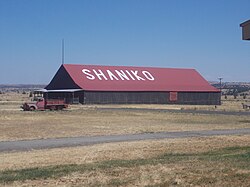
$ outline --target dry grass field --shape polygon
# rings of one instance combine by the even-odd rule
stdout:
[[[250,184],[250,135],[244,136],[226,136],[203,138],[196,138],[169,140],[148,141],[102,144],[93,146],[46,150],[15,153],[0,153],[0,185],[7,186],[249,186]]]
[[[250,134],[238,136],[222,136],[195,138],[159,140],[103,144],[91,146],[20,152],[0,153],[0,186],[250,186]],[[19,107],[24,100],[28,100],[28,94],[7,93],[0,95],[0,141],[9,141],[29,139],[36,139],[58,137],[65,137],[136,133],[150,133],[162,131],[185,131],[219,129],[250,128],[250,115],[216,115],[173,113],[145,111],[101,110],[102,107],[144,108],[209,110],[243,111],[241,104],[244,101],[231,99],[223,100],[223,104],[215,109],[214,106],[160,105],[106,105],[102,106],[94,105],[86,106],[82,105],[72,106],[69,110],[62,111],[22,112]]]
[[[94,105],[79,105],[73,106],[69,109],[64,111],[49,111],[27,112],[22,111],[19,107],[23,101],[23,100],[28,99],[28,95],[19,94],[19,98],[17,94],[3,94],[1,99],[0,108],[0,141],[7,141],[29,139],[37,139],[61,137],[69,137],[89,135],[127,134],[134,133],[148,133],[164,131],[180,131],[201,130],[222,129],[245,128],[249,127],[250,117],[248,116],[240,116],[193,114],[172,113],[145,111],[132,111],[100,110],[103,107],[128,107],[133,108],[137,107],[146,108],[164,108],[183,107],[188,108],[197,106],[162,105]],[[237,110],[234,104],[230,107],[230,110]],[[237,104],[241,107],[241,102]],[[215,106],[205,106],[210,108]],[[221,105],[221,108],[226,106]]]

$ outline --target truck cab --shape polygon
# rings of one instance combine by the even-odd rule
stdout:
[[[41,109],[44,110],[44,98],[40,97],[35,97],[31,100],[33,101],[27,102],[25,102],[21,107],[24,111],[28,111],[41,110]]]

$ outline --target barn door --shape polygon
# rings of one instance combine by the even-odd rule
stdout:
[[[178,100],[178,93],[176,92],[170,92],[169,99],[171,102],[174,102]]]

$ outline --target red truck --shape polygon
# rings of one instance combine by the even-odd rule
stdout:
[[[65,108],[68,108],[68,104],[65,103],[65,100],[61,99],[47,99],[40,97],[37,98],[34,98],[34,100],[30,102],[26,102],[20,107],[25,111],[43,110],[49,109],[50,110],[61,110]]]

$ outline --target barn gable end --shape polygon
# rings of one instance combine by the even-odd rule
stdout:
[[[57,72],[51,81],[51,82],[44,88],[48,90],[63,89],[80,89],[80,88],[73,80],[69,74],[66,70],[64,66],[62,65]]]

